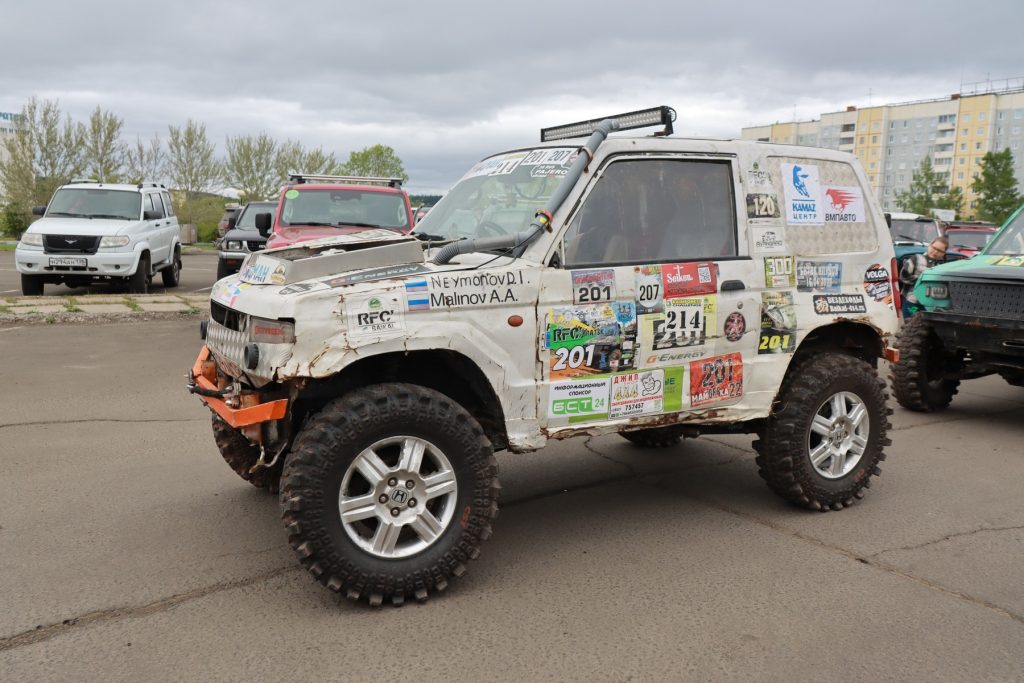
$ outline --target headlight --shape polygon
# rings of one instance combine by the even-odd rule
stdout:
[[[130,242],[130,238],[127,236],[113,235],[115,236],[103,236],[100,242],[100,248],[114,248],[127,246]]]
[[[26,233],[21,236],[21,244],[25,246],[42,247],[43,245],[42,234]]]
[[[225,241],[225,250],[230,251],[242,251],[242,242],[235,240]]]
[[[949,299],[949,292],[947,284],[943,283],[938,283],[934,284],[926,284],[926,297],[933,299],[938,300]]]
[[[251,317],[249,327],[249,333],[250,341],[262,343],[293,343],[295,339],[293,323]]]

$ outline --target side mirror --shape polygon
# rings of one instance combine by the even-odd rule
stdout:
[[[227,222],[226,231],[234,229],[237,223],[237,214],[230,216]]]
[[[260,234],[264,237],[268,237],[271,231],[272,225],[272,214],[268,213],[260,213],[255,215],[255,225]]]
[[[47,206],[32,206],[32,214],[38,216],[44,216]]]
[[[144,220],[150,221],[151,220],[157,220],[163,218],[161,212],[153,210],[146,210],[143,214]]]

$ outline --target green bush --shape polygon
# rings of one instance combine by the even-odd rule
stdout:
[[[217,238],[217,232],[218,222],[201,222],[197,224],[197,238],[199,242],[214,242]]]
[[[7,203],[0,211],[0,234],[13,238],[18,238],[27,228],[30,222],[29,214],[13,203]]]

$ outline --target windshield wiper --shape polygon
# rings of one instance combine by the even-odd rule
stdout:
[[[337,223],[337,227],[360,227],[376,229],[383,227],[375,224],[364,223],[358,222],[350,222],[345,221]]]
[[[50,212],[47,216],[60,216],[75,217],[79,217],[83,215],[81,214],[67,212]]]
[[[82,214],[90,219],[95,218],[114,219],[123,220],[133,220],[133,217],[127,217],[122,215],[104,214]]]
[[[417,232],[413,232],[412,235],[418,239],[429,242],[440,241],[446,241],[452,239],[444,236]]]
[[[311,227],[337,227],[337,225],[333,223],[321,222],[311,222],[303,221],[301,222],[288,223],[288,227],[300,227],[304,226]]]

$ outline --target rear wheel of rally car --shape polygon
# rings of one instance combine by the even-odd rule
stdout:
[[[886,435],[889,428],[886,387],[871,364],[859,359],[837,353],[822,353],[794,362],[787,375],[759,440],[754,442],[760,474],[774,492],[790,502],[814,510],[839,510],[863,497],[871,477],[880,474],[879,463],[886,458],[882,448],[890,443]]]
[[[675,426],[667,426],[665,427],[650,428],[624,432],[620,432],[620,436],[638,447],[650,449],[657,448],[666,448],[678,445],[683,437],[683,428]]]
[[[496,458],[479,424],[464,408],[438,392],[419,386],[398,383],[369,386],[332,401],[305,422],[286,463],[282,480],[281,504],[290,542],[305,567],[325,586],[354,600],[365,600],[376,607],[386,600],[398,605],[410,597],[421,601],[446,588],[450,577],[463,575],[468,561],[479,556],[479,545],[490,537],[499,491]]]
[[[259,448],[251,443],[239,432],[224,421],[215,413],[212,418],[214,439],[224,459],[232,470],[242,478],[257,488],[264,489],[271,493],[277,493],[282,467],[280,462],[272,468],[260,468],[254,472],[250,471],[259,459]]]
[[[900,353],[900,361],[893,365],[892,380],[893,390],[898,403],[905,408],[922,412],[929,412],[946,409],[957,392],[960,380],[955,378],[948,378],[951,362],[956,360],[943,350],[942,343],[923,317],[918,315],[906,321],[899,333],[897,347]]]

